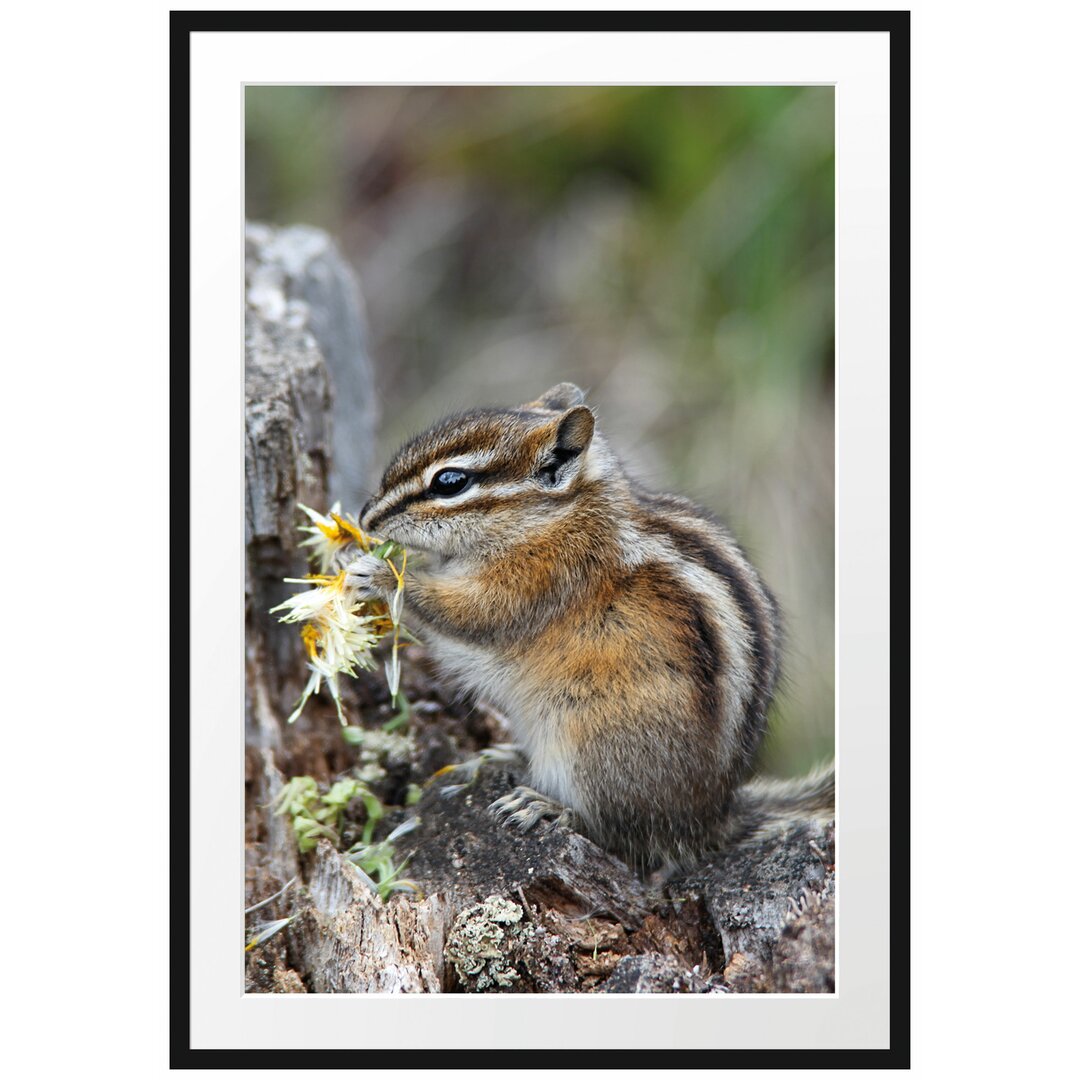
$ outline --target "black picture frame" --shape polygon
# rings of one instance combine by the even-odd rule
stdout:
[[[876,32],[890,35],[890,146],[891,641],[890,818],[891,823],[890,1042],[888,1049],[732,1049],[707,1061],[710,1068],[910,1068],[910,1059],[910,347],[910,12],[896,11],[562,12],[170,12],[171,240],[171,415],[170,460],[171,519],[170,884],[170,1062],[172,1068],[354,1068],[358,1067],[521,1068],[524,1063],[517,1050],[367,1050],[360,1061],[355,1052],[325,1049],[195,1049],[191,1047],[190,894],[190,572],[190,227],[190,36],[194,33],[339,31],[574,32]],[[566,1050],[531,1047],[527,1067],[628,1069],[702,1067],[702,1050]]]

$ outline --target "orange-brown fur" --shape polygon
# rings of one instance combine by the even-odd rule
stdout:
[[[398,541],[409,550],[405,614],[447,676],[467,690],[487,697],[506,714],[527,761],[531,784],[500,807],[524,827],[565,807],[578,827],[642,866],[685,859],[736,835],[733,806],[764,820],[766,803],[738,795],[763,734],[779,667],[780,631],[776,602],[726,528],[685,499],[643,491],[630,481],[604,441],[577,387],[564,383],[517,409],[482,409],[448,418],[402,448],[361,517],[365,528]],[[355,585],[384,596],[395,586],[385,565],[367,556],[350,567]],[[815,808],[831,799],[831,784],[816,785]],[[461,482],[466,487],[449,495],[443,486]]]

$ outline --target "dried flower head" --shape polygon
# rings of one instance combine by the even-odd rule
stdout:
[[[270,612],[285,611],[279,621],[302,624],[300,631],[311,673],[295,710],[287,720],[292,724],[300,715],[308,699],[326,683],[342,725],[347,725],[337,681],[338,674],[346,674],[355,678],[359,670],[372,670],[376,666],[371,651],[386,634],[393,634],[390,660],[385,662],[385,672],[392,697],[397,700],[400,680],[399,650],[401,632],[406,632],[400,621],[404,597],[405,552],[398,545],[368,537],[354,520],[340,514],[340,504],[335,504],[328,517],[298,503],[314,524],[300,529],[313,535],[301,545],[313,547],[309,555],[321,570],[302,578],[285,578],[286,582],[315,586],[292,596]],[[394,573],[398,586],[388,605],[380,600],[362,599],[347,583],[346,571],[331,572],[339,561],[338,556],[352,544],[385,560]],[[392,560],[400,554],[400,570]]]
[[[311,534],[309,539],[302,541],[300,547],[311,547],[308,557],[317,565],[319,574],[328,574],[335,568],[335,557],[346,547],[354,543],[366,552],[370,550],[370,540],[351,515],[342,514],[340,502],[336,502],[326,517],[301,503],[296,504],[314,524],[300,527],[300,531]]]

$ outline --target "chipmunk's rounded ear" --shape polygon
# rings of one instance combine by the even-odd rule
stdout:
[[[583,452],[589,446],[594,432],[595,422],[591,409],[582,405],[577,405],[564,414],[558,425],[556,441],[556,447],[566,455],[575,456]]]
[[[534,401],[527,404],[525,408],[540,408],[552,410],[565,410],[582,404],[585,400],[585,392],[573,383],[563,382],[551,388]]]
[[[544,438],[535,475],[546,487],[557,488],[564,487],[578,471],[583,454],[590,444],[594,433],[595,422],[591,409],[582,405],[577,405],[564,413],[561,417],[544,425],[543,432]],[[551,442],[552,432],[555,438]]]

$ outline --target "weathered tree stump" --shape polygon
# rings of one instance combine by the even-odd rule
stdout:
[[[833,983],[834,858],[832,828],[806,825],[728,850],[662,886],[652,886],[583,835],[547,822],[522,836],[489,816],[487,806],[516,782],[503,767],[487,764],[464,786],[437,771],[507,737],[502,720],[482,705],[449,700],[414,648],[407,657],[402,686],[412,706],[408,727],[389,734],[382,729],[394,711],[380,676],[363,677],[342,687],[355,741],[346,743],[332,705],[313,698],[294,727],[284,725],[306,678],[305,660],[295,627],[280,625],[268,611],[292,591],[281,579],[305,572],[298,541],[296,501],[325,511],[335,494],[354,510],[374,453],[374,399],[357,286],[327,237],[315,230],[249,226],[247,256],[247,608],[247,886],[249,907],[294,883],[249,918],[249,926],[291,918],[287,927],[247,953],[247,990],[254,992],[832,992]],[[342,852],[363,830],[367,812],[359,797],[346,807],[332,843],[325,839],[301,855],[290,822],[273,812],[272,802],[286,779],[306,774],[326,787],[341,776],[361,777],[387,808],[375,839],[414,815],[420,824],[394,845],[416,890],[381,898]]]

